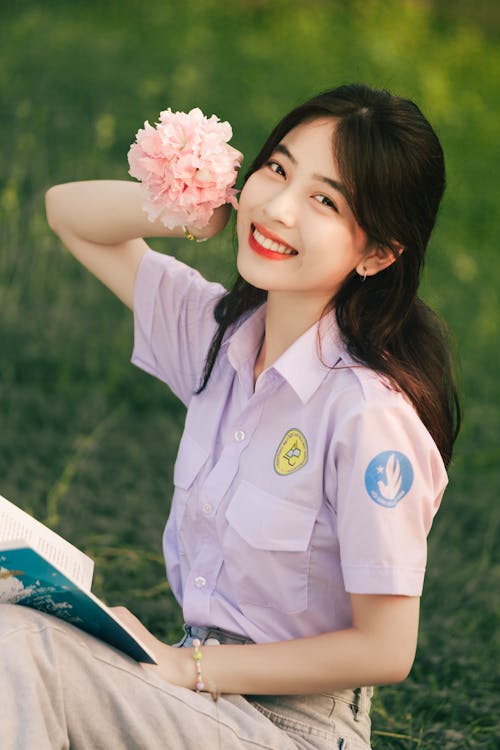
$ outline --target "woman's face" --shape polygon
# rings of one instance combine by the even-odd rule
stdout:
[[[238,269],[243,278],[256,287],[270,291],[288,291],[310,296],[323,306],[331,299],[350,272],[362,263],[367,247],[366,235],[356,222],[347,202],[332,152],[332,141],[335,124],[332,119],[323,118],[297,126],[284,137],[267,162],[249,178],[241,192],[237,222],[238,244]]]

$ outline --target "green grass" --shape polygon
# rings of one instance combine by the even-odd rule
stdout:
[[[172,469],[184,411],[163,386],[130,366],[131,324],[129,313],[64,253],[44,222],[43,193],[50,184],[76,179],[127,178],[126,152],[143,120],[155,121],[161,109],[199,107],[233,123],[235,145],[250,158],[276,119],[294,104],[318,90],[344,81],[361,80],[415,98],[438,130],[448,159],[448,191],[431,249],[424,286],[425,298],[443,314],[455,333],[461,356],[465,419],[445,500],[430,536],[429,568],[423,600],[420,645],[412,675],[404,684],[378,690],[373,714],[375,750],[493,748],[498,731],[498,697],[493,683],[499,654],[495,625],[498,613],[497,497],[500,491],[499,396],[500,266],[497,255],[500,215],[497,209],[500,117],[497,83],[500,77],[500,56],[490,19],[499,19],[493,6],[481,15],[461,1],[462,21],[444,0],[437,15],[418,2],[286,0],[106,2],[18,0],[0,5],[0,249],[1,368],[0,375],[0,491],[52,526],[96,559],[96,591],[113,604],[127,603],[159,637],[176,638],[181,617],[165,582],[160,533],[169,505]],[[159,250],[167,247],[211,278],[229,279],[233,254],[230,231],[219,240],[197,248],[182,242],[153,243]]]

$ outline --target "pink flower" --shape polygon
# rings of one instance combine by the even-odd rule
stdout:
[[[159,122],[154,128],[146,121],[143,128],[137,132],[136,142],[131,145],[128,155],[130,168],[129,174],[142,182],[146,190],[147,197],[143,207],[151,221],[158,219],[168,228],[190,225],[200,229],[207,225],[215,209],[228,202],[237,207],[235,183],[243,155],[227,143],[232,138],[232,128],[228,122],[222,122],[214,115],[207,119],[198,107],[188,112],[172,112],[170,108],[161,112]]]

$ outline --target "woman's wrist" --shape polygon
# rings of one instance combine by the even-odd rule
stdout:
[[[187,224],[180,227],[180,236],[184,236],[187,239],[202,242],[219,233],[224,229],[230,217],[232,208],[230,204],[224,204],[214,210],[213,214],[208,224],[201,228],[193,224]]]
[[[206,652],[207,646],[173,648],[169,646],[164,646],[169,651],[165,656],[169,674],[164,675],[166,679],[180,686],[194,691],[211,693],[215,700],[217,696],[216,686],[205,667],[203,658]],[[172,666],[175,673],[173,676],[172,672]],[[160,658],[160,669],[161,667],[161,656]]]
[[[196,690],[197,674],[196,663],[193,657],[195,648],[175,647],[171,646],[159,641],[155,652],[157,659],[157,666],[163,678],[173,684],[192,690]]]

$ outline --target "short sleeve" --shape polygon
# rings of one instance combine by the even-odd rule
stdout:
[[[336,505],[341,561],[345,587],[348,592],[362,594],[393,594],[419,596],[422,591],[427,555],[427,536],[447,483],[447,475],[437,447],[413,408],[400,394],[392,393],[389,398],[353,411],[343,423],[333,446],[333,458],[336,481]]]
[[[166,383],[184,404],[188,404],[194,392],[199,386],[208,350],[216,328],[213,312],[215,304],[225,291],[221,285],[207,281],[195,270],[174,258],[148,249],[141,261],[137,274],[134,293],[134,346],[131,361],[137,366]]]

